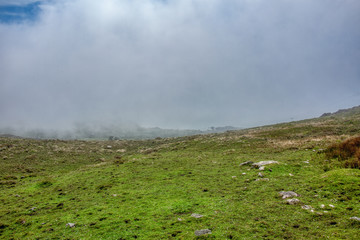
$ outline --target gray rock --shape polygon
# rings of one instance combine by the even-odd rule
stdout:
[[[195,213],[191,214],[191,217],[198,218],[202,218],[203,216],[203,215]]]
[[[249,161],[247,161],[242,163],[238,166],[250,165],[254,163],[255,162]]]
[[[264,168],[266,167],[263,166],[259,167],[259,169],[260,171],[264,171],[266,169]]]
[[[262,178],[263,177],[265,176],[260,172],[259,174],[258,172],[258,176]]]
[[[303,204],[302,209],[308,210],[312,210],[314,208],[312,206],[308,205],[304,205]]]
[[[358,217],[350,217],[351,220],[360,221],[360,218]]]
[[[75,227],[75,223],[68,223],[65,225],[71,228]]]
[[[300,204],[300,200],[295,198],[291,199],[288,199],[286,202],[287,204],[292,205]]]
[[[203,229],[201,230],[196,230],[195,233],[196,236],[200,236],[208,234],[212,234],[211,230],[207,229]]]
[[[259,178],[261,179],[257,179],[254,181],[269,181],[269,178]]]
[[[280,193],[279,191],[279,195],[283,198],[281,199],[284,199],[292,197],[296,197],[300,196],[300,195],[292,191],[282,191]]]
[[[262,161],[255,163],[252,164],[253,167],[258,168],[259,168],[266,165],[274,164],[278,164],[280,162],[269,160],[271,161]]]

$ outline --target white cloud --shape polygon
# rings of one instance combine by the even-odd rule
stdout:
[[[297,118],[309,117],[322,111],[336,110],[338,103],[349,105],[360,99],[358,90],[360,82],[358,69],[360,36],[356,28],[359,18],[360,3],[356,1],[263,1],[177,0],[173,1],[147,0],[109,0],[99,1],[76,0],[43,3],[43,11],[38,22],[30,25],[0,25],[0,90],[0,112],[3,117],[0,124],[5,125],[15,121],[54,125],[85,119],[107,119],[120,118],[135,121],[144,125],[156,125],[164,127],[206,127],[210,125],[231,125],[247,126]]]

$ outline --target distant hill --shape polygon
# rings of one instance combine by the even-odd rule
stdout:
[[[341,109],[333,113],[325,113],[320,116],[321,117],[338,116],[351,115],[355,115],[353,114],[357,115],[360,114],[360,105],[358,106],[356,106],[351,108],[345,109]]]

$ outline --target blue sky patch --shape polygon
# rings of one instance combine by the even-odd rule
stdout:
[[[37,2],[30,3],[25,5],[0,5],[0,23],[5,23],[9,24],[14,23],[20,23],[26,21],[32,21],[36,20],[37,17],[41,10],[40,7],[41,2],[37,0]]]

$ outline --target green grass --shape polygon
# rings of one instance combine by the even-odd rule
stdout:
[[[358,169],[344,169],[333,159],[327,160],[322,150],[333,143],[358,134],[354,129],[358,129],[359,115],[331,116],[317,119],[224,133],[179,138],[138,141],[72,141],[16,139],[0,138],[0,239],[7,239],[360,239],[360,223],[349,219],[354,216],[360,217],[360,173]],[[270,181],[257,181],[260,170],[238,164],[247,161],[259,162],[265,160],[274,160],[280,163],[268,166],[261,173]],[[279,191],[294,191],[299,194],[300,205],[287,205],[279,195]],[[196,237],[194,232],[201,229],[211,229],[212,235]],[[301,205],[311,205],[314,211],[302,209]],[[192,213],[202,214],[202,218],[191,218]],[[67,227],[66,223],[76,223],[74,228]]]

